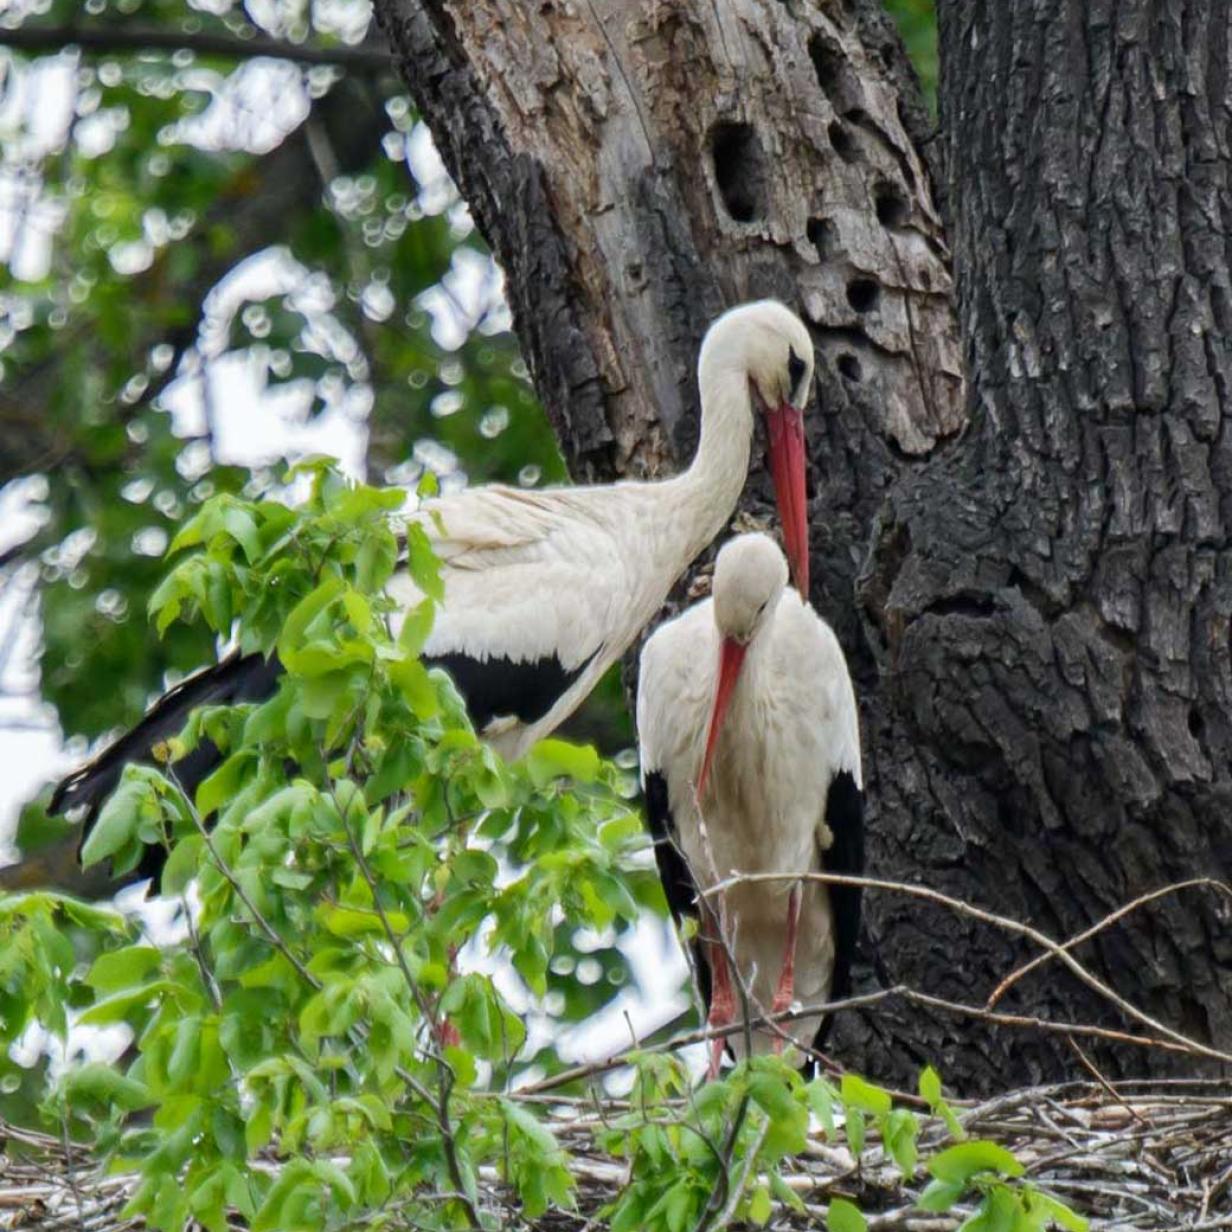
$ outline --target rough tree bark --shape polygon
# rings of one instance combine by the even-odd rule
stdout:
[[[1036,1],[1008,6],[957,0],[941,4],[941,103],[959,306],[973,423],[964,445],[894,491],[860,593],[888,699],[870,732],[884,823],[877,857],[895,870],[919,869],[930,882],[974,893],[1059,935],[1073,933],[1135,894],[1183,877],[1232,875],[1229,613],[1232,607],[1226,522],[1232,485],[1227,415],[1232,359],[1229,349],[1229,24],[1225,7],[1210,0]],[[1144,1009],[1207,1043],[1232,1046],[1232,942],[1227,901],[1193,894],[1152,907],[1081,953]],[[1006,954],[1000,941],[895,903],[875,908],[896,976],[922,972],[953,993],[977,998]],[[964,1031],[962,1048],[979,1047],[991,1071],[1011,1065],[1027,1079],[1055,1073],[1066,1064],[1064,1040],[1006,1043]],[[1051,1017],[1116,1022],[1089,992],[1047,967],[1016,1000]],[[1176,1067],[1176,1058],[1105,1046],[1096,1059],[1109,1074]],[[959,1047],[953,1032],[928,1023],[923,1050]]]
[[[1186,0],[1155,19],[1152,0],[1121,0],[1114,19],[1081,0],[943,6],[943,177],[934,196],[927,121],[901,47],[877,0],[788,6],[767,0],[583,0],[527,6],[518,0],[377,0],[407,82],[507,275],[515,320],[542,396],[577,480],[674,470],[691,452],[697,428],[693,362],[705,324],[732,301],[772,293],[803,310],[819,350],[818,399],[809,416],[814,603],[838,629],[862,693],[872,869],[1013,911],[1059,934],[1084,926],[1129,895],[1175,876],[1228,869],[1232,854],[1220,803],[1227,799],[1228,594],[1219,501],[1232,479],[1220,453],[1225,351],[1207,333],[1229,310],[1222,210],[1226,207],[1226,28],[1219,43],[1209,0]],[[1230,992],[1218,983],[1232,956],[1214,911],[1191,899],[1123,925],[1088,955],[1122,990],[1178,1025],[1227,1043]],[[843,1060],[893,1079],[928,1058],[968,1088],[1057,1074],[1076,1064],[1062,1037],[1010,1035],[908,1009],[841,1023],[833,1045]],[[963,1000],[981,1000],[1019,954],[1008,940],[912,902],[869,896],[869,939],[890,978]],[[1089,991],[1049,969],[1017,988],[1012,1006],[1084,1021],[1116,1021]],[[1096,1061],[1111,1073],[1167,1066],[1167,1056],[1095,1048]],[[939,200],[951,204],[960,292],[955,310]],[[759,472],[746,492],[746,510],[765,517],[769,485]]]

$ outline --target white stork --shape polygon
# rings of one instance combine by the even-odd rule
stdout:
[[[496,485],[477,487],[428,502],[409,517],[422,524],[443,564],[444,599],[424,651],[424,660],[447,668],[466,700],[477,729],[509,759],[520,755],[569,716],[660,608],[674,582],[727,522],[747,478],[756,411],[766,420],[769,461],[795,578],[807,588],[808,554],[803,411],[813,380],[813,351],[809,333],[797,316],[780,303],[766,300],[735,307],[712,324],[702,344],[698,367],[701,402],[700,442],[689,469],[665,481],[532,490]],[[277,686],[278,663],[233,655],[178,685],[154,706],[138,727],[59,785],[51,811],[86,803],[96,809],[114,785],[125,762],[146,755],[155,742],[178,732],[194,706],[270,696]],[[406,572],[398,572],[388,587],[405,612],[420,597]],[[178,772],[189,790],[211,767],[193,765]]]
[[[764,534],[749,534],[729,541],[718,554],[711,597],[659,628],[642,649],[636,716],[648,817],[666,897],[676,919],[701,914],[695,965],[713,1028],[735,1022],[737,1003],[727,955],[733,958],[754,1015],[780,1012],[794,1003],[818,1004],[847,995],[861,909],[859,889],[796,881],[737,883],[698,904],[701,893],[738,874],[806,874],[821,871],[859,875],[863,867],[862,788],[858,718],[846,661],[833,631],[788,584],[788,568],[778,546]],[[822,1047],[828,1023],[818,1014],[787,1023],[783,1029],[803,1049]],[[754,1051],[763,1052],[782,1043],[779,1033],[760,1030],[753,1035]],[[716,1076],[724,1046],[721,1037],[712,1044],[711,1075]],[[739,1033],[727,1039],[737,1057],[745,1051]]]

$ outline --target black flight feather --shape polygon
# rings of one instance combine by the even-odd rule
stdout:
[[[831,780],[827,795],[825,821],[833,837],[832,845],[821,854],[824,872],[842,875],[860,876],[864,870],[863,794],[850,771],[842,770]],[[851,990],[851,970],[859,935],[862,903],[862,887],[828,885],[833,920],[835,956],[829,998],[832,1002],[847,997]],[[821,1023],[813,1047],[822,1051],[834,1016],[830,1015]]]
[[[648,825],[653,841],[656,861],[668,906],[678,927],[687,919],[698,920],[697,890],[686,862],[679,848],[666,779],[659,770],[645,773],[644,789]],[[699,936],[692,941],[697,979],[704,1006],[709,1009],[711,994],[711,977]]]

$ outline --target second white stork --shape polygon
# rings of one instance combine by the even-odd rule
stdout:
[[[795,576],[807,588],[808,557],[803,410],[813,379],[813,350],[808,330],[794,313],[776,301],[759,301],[734,308],[713,323],[702,344],[698,367],[701,407],[699,446],[688,470],[668,480],[532,490],[496,485],[472,488],[431,501],[410,516],[422,525],[442,563],[444,599],[424,651],[425,661],[448,669],[468,705],[476,728],[508,758],[517,757],[571,714],[662,605],[672,585],[730,517],[747,477],[756,412],[764,416],[770,468]],[[116,783],[125,762],[145,756],[155,743],[177,733],[197,704],[266,698],[276,690],[280,667],[257,656],[230,656],[177,686],[155,705],[135,729],[61,784],[52,800],[52,811],[88,803],[94,811]],[[390,592],[408,611],[420,598],[404,570],[391,579]],[[179,768],[179,778],[191,790],[211,767],[198,750],[193,765]]]
[[[790,879],[819,871],[858,875],[863,869],[862,783],[858,723],[854,694],[844,655],[830,626],[788,585],[788,568],[775,542],[754,533],[731,540],[718,554],[711,596],[659,628],[644,646],[640,663],[637,721],[648,818],[666,897],[676,919],[700,918],[695,951],[698,980],[713,1028],[734,1024],[739,1002],[728,955],[748,996],[751,1017],[780,1012],[793,1004],[816,1005],[847,995],[861,911],[860,889]],[[812,1014],[784,1025],[783,1030],[802,1049],[821,1049],[829,1021]],[[785,874],[784,880],[738,882],[699,902],[699,895],[740,874]],[[754,1052],[776,1048],[784,1036],[763,1028],[753,1034]],[[719,1038],[712,1045],[711,1075],[716,1076],[725,1043]],[[735,1055],[743,1055],[746,1042],[738,1032],[727,1040]]]

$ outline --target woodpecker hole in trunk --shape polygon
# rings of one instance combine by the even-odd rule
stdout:
[[[828,137],[831,145],[835,152],[841,160],[847,163],[853,163],[858,158],[858,151],[854,140],[841,123],[835,121],[830,124],[828,130]]]
[[[817,33],[809,40],[808,49],[819,87],[836,111],[846,111],[860,106],[863,101],[863,89],[859,77],[838,44],[821,33]]]
[[[853,382],[859,382],[862,376],[862,369],[858,358],[850,353],[844,353],[837,358],[837,367],[840,374],[846,379]]]
[[[909,204],[901,192],[892,185],[883,182],[875,188],[874,197],[876,214],[879,221],[883,226],[899,226],[906,222],[910,212]]]
[[[826,219],[813,217],[809,219],[806,226],[807,237],[816,249],[819,260],[825,261],[835,256],[837,252],[838,236],[837,229],[833,223]]]
[[[851,307],[860,313],[865,313],[875,308],[878,301],[880,288],[876,282],[870,279],[854,279],[848,283],[846,291],[847,299]]]
[[[712,152],[717,185],[726,210],[733,220],[744,223],[756,221],[765,214],[765,156],[755,130],[750,125],[742,123],[722,123],[715,127],[712,138]]]

